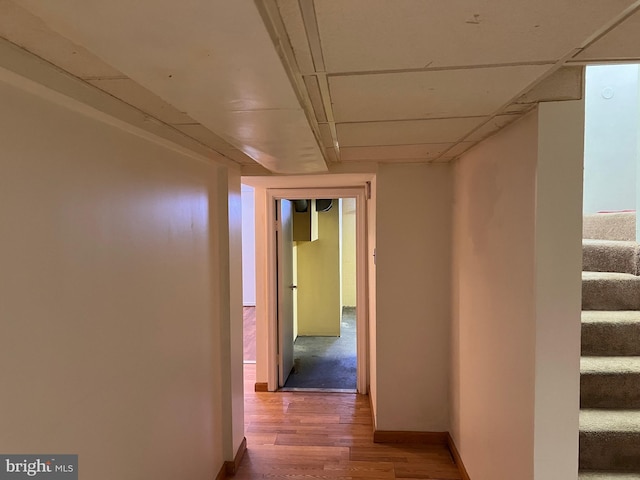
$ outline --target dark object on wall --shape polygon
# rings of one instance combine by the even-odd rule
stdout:
[[[331,199],[317,199],[316,202],[316,211],[321,212],[326,212],[330,210],[333,204],[333,200]]]
[[[293,201],[294,207],[296,213],[302,213],[307,212],[308,208],[308,200],[295,200]]]

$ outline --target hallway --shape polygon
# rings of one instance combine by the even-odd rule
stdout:
[[[422,478],[446,480],[461,479],[460,475],[446,446],[436,445],[420,445],[374,444],[370,408],[368,397],[351,394],[332,394],[289,392],[279,393],[255,393],[253,389],[255,378],[255,364],[245,364],[245,432],[248,449],[234,478],[239,480],[269,478],[274,479],[321,478],[344,479],[360,478],[373,479]]]

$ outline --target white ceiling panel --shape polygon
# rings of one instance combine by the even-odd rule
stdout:
[[[390,146],[352,147],[344,147],[340,149],[342,161],[381,161],[426,160],[431,160],[436,158],[454,144],[450,143],[440,143],[438,144],[404,145]]]
[[[346,1],[316,0],[315,4],[327,72],[364,71],[450,66],[549,61],[556,60],[569,53],[609,19],[621,12],[634,2],[630,0],[476,0],[472,2],[449,1],[443,2],[420,0],[350,0]]]
[[[378,120],[437,118],[482,115],[489,115],[521,92],[534,80],[549,68],[544,66],[520,66],[512,67],[485,68],[386,74],[330,77],[329,81],[336,122]]]
[[[192,123],[193,119],[169,104],[153,93],[142,87],[131,79],[123,78],[119,79],[111,79],[89,80],[89,83],[136,107],[166,123],[173,124],[188,123]]]
[[[640,59],[640,12],[631,16],[619,25],[582,51],[575,59],[580,60],[632,59]]]
[[[78,44],[72,42],[51,29],[44,21],[9,0],[0,0],[0,36],[36,55],[81,78],[89,78],[122,76],[121,72],[110,66]]]
[[[465,138],[465,141],[473,141],[471,142],[479,141],[491,135],[501,129],[508,124],[520,118],[520,115],[499,115],[494,117],[487,123],[471,134],[469,137]]]
[[[311,173],[318,172],[317,165],[317,158],[318,144],[309,126],[298,121],[298,110],[261,111],[232,112],[226,122],[226,129],[216,132],[229,141],[231,138],[242,146],[240,150],[253,159],[270,170],[277,173]]]
[[[16,2],[41,18],[62,35],[86,47],[127,76],[173,105],[266,167],[277,172],[321,172],[327,169],[323,155],[310,128],[307,118],[255,3],[251,1],[228,2],[223,0],[185,0],[178,2],[167,0],[138,0],[134,3],[124,0],[101,1],[97,0],[58,0],[52,3],[46,0],[17,0]]]
[[[450,143],[455,142],[467,133],[488,119],[488,117],[473,117],[471,118],[461,118],[430,120],[380,122],[338,124],[337,128],[339,144],[341,148],[353,146],[407,145],[416,145],[428,143]]]
[[[295,55],[297,64],[302,74],[314,73],[314,65],[299,4],[298,0],[277,0],[278,7],[282,20],[285,25],[289,39]]]
[[[325,150],[326,154],[326,157],[330,163],[336,163],[339,161],[334,148],[326,148]]]
[[[325,124],[319,124],[319,128],[322,141],[324,146],[327,147],[333,147],[333,140],[330,127],[328,124],[324,123]]]
[[[460,155],[472,147],[477,144],[477,142],[471,141],[464,141],[466,142],[461,142],[457,144],[451,149],[448,151],[441,157],[436,162],[447,162]]]

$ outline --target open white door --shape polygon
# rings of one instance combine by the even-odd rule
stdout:
[[[293,367],[294,318],[293,311],[293,294],[296,287],[293,283],[293,240],[292,205],[290,200],[277,200],[277,227],[276,231],[277,253],[277,272],[278,280],[277,284],[278,298],[278,353],[279,357],[278,368],[278,381],[279,387],[283,387]]]

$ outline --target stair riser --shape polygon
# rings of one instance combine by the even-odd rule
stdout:
[[[623,241],[634,241],[636,238],[636,213],[615,213],[613,214],[603,214],[587,215],[583,217],[583,238],[588,239],[597,239]]]
[[[628,273],[634,275],[638,275],[638,251],[637,247],[608,248],[600,245],[583,245],[583,271]]]
[[[624,409],[631,408],[635,409],[640,408],[640,374],[628,373],[622,374],[582,374],[580,380],[581,391],[580,402],[581,408],[601,408]]]
[[[607,310],[611,311],[622,310],[640,310],[640,282],[636,281],[620,281],[596,280],[583,280],[582,287],[582,310]]]
[[[640,323],[624,324],[582,323],[582,356],[640,356]]]
[[[630,433],[626,432],[622,433],[612,432],[603,433],[585,432],[580,432],[579,461],[581,470],[596,470],[636,472],[640,471],[640,433]]]

